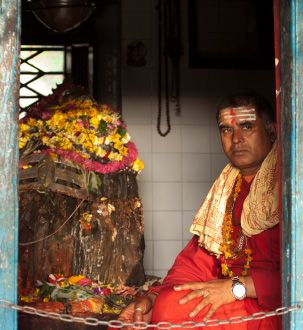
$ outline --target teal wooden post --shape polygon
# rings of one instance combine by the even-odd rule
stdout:
[[[18,156],[17,133],[18,120],[19,72],[20,17],[20,4],[19,0],[0,0],[0,277],[1,281],[0,290],[0,299],[4,299],[14,303],[17,303],[17,279],[18,249],[18,219],[17,172]],[[0,303],[0,329],[17,329],[17,321],[16,312],[11,309],[2,308]]]
[[[283,305],[287,306],[302,302],[303,298],[303,64],[302,60],[303,52],[303,0],[281,0],[281,104],[282,175],[282,213],[283,267],[282,275],[283,279]],[[303,329],[303,310],[284,315],[283,320],[283,329]]]

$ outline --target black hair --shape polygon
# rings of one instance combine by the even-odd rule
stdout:
[[[249,93],[237,94],[229,96],[225,98],[221,101],[217,107],[217,111],[216,118],[218,124],[220,111],[227,108],[235,108],[245,106],[255,106],[255,109],[258,115],[264,119],[266,123],[276,123],[276,117],[275,110],[266,98],[258,94],[253,92],[254,93]]]

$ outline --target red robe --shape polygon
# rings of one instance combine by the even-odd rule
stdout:
[[[203,310],[194,318],[190,318],[189,314],[201,299],[200,297],[184,305],[179,305],[179,299],[186,294],[186,291],[174,291],[172,287],[175,285],[182,284],[189,282],[199,282],[208,281],[214,279],[223,278],[221,271],[220,261],[203,248],[198,246],[198,237],[194,236],[184,249],[177,257],[172,267],[165,278],[162,285],[152,288],[151,292],[159,293],[153,305],[152,323],[157,323],[161,321],[166,321],[174,323],[180,323],[186,321],[203,322],[203,317],[210,307],[207,307]],[[248,238],[247,245],[251,248],[253,259],[251,263],[248,275],[252,276],[256,291],[257,299],[249,298],[221,306],[212,317],[212,319],[227,319],[234,316],[247,316],[257,312],[271,311],[281,306],[280,252],[280,234],[279,225],[267,230],[259,234]],[[264,329],[281,329],[281,317],[269,317],[262,320],[241,322],[237,324],[223,325],[211,327],[211,329],[251,330]],[[250,184],[242,180],[241,190],[234,207],[234,222],[236,226],[240,224],[240,219],[244,200],[249,192]],[[236,275],[240,275],[244,264],[244,260],[238,260],[228,264]]]

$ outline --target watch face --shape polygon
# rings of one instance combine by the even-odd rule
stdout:
[[[239,283],[235,283],[237,284],[234,284],[233,288],[233,292],[236,298],[237,297],[239,299],[244,298],[246,294],[246,290],[243,284]]]

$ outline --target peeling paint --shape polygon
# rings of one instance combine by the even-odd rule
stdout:
[[[20,32],[20,0],[1,0],[0,5],[0,66],[1,70],[0,85],[0,162],[1,169],[0,174],[0,221],[1,225],[0,244],[0,276],[2,280],[2,284],[0,288],[0,299],[4,299],[17,304],[17,265],[18,257],[17,253],[18,249],[18,209],[17,186],[17,164],[18,160],[17,129],[18,125],[17,120],[19,85],[19,54]],[[16,310],[0,308],[0,329],[17,329]]]

